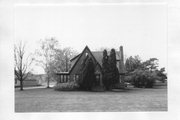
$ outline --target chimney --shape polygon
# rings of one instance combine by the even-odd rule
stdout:
[[[120,46],[120,49],[121,59],[124,64],[124,57],[123,50],[123,46]]]
[[[124,46],[120,46],[119,50],[120,58],[119,69],[119,73],[122,74],[125,72],[124,60],[123,47]]]
[[[120,46],[119,51],[120,56],[119,67],[119,75],[120,73],[119,82],[122,84],[124,84],[124,77],[125,71],[124,60],[123,47],[124,46]]]

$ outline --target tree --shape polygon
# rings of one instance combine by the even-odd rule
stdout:
[[[102,77],[103,83],[106,89],[109,89],[108,76],[107,75],[109,71],[108,57],[107,51],[106,48],[103,52],[102,66]]]
[[[116,63],[116,54],[115,49],[111,49],[110,56],[109,54],[108,60],[109,68],[108,79],[110,86],[115,85],[117,82],[118,84],[119,78],[119,74],[118,69]]]
[[[144,62],[142,64],[145,70],[146,69],[150,71],[154,71],[157,70],[158,64],[158,59],[156,58],[149,58],[151,59],[147,60]]]
[[[57,78],[56,73],[63,72],[67,72],[69,71],[71,66],[70,61],[70,59],[76,55],[78,53],[72,49],[73,48],[67,47],[62,49],[60,48],[58,40],[52,37],[53,38],[42,40],[40,42],[40,49],[38,50],[36,50],[37,59],[36,60],[38,65],[40,65],[44,70],[47,75],[47,79],[46,77],[47,83],[47,88],[49,88],[49,84],[51,80],[57,80],[58,76]]]
[[[51,37],[53,38],[42,40],[40,40],[40,49],[38,50],[36,50],[36,56],[37,54],[36,60],[37,64],[42,67],[47,75],[46,79],[47,83],[47,88],[49,88],[50,80],[52,80],[51,77],[54,73],[54,56],[58,46],[58,42],[55,38]]]
[[[157,75],[159,78],[159,80],[163,82],[164,83],[167,78],[167,74],[165,72],[165,68],[164,67],[162,68],[161,69],[156,71]]]
[[[151,58],[143,62],[141,61],[139,56],[135,56],[134,59],[131,55],[126,61],[126,69],[128,72],[128,76],[126,76],[127,80],[132,82],[135,86],[136,87],[142,87],[149,88],[153,87],[155,80],[158,80],[163,81],[167,78],[165,73],[163,73],[165,70],[165,68],[160,68],[162,69],[158,70],[158,59],[156,58]]]
[[[14,57],[15,63],[14,67],[15,79],[18,79],[20,82],[20,90],[23,90],[23,82],[28,76],[30,72],[30,66],[34,59],[29,57],[31,56],[30,55],[27,57],[25,57],[25,44],[20,41],[19,44],[15,45],[14,46]]]
[[[63,49],[57,49],[54,57],[54,62],[55,66],[54,64],[56,72],[67,72],[69,71],[71,66],[70,61],[70,59],[74,57],[76,54],[77,56],[77,52],[75,51],[71,48],[69,47],[67,47]]]
[[[83,69],[84,69],[83,72],[82,81],[79,81],[80,87],[81,89],[90,90],[96,85],[96,81],[95,70],[94,64],[92,58],[86,57],[86,59],[84,61],[83,65],[85,65]]]
[[[131,72],[134,71],[134,70],[142,67],[141,59],[140,58],[137,54],[136,56],[132,57],[131,55],[130,57],[126,59],[125,65],[127,72]]]

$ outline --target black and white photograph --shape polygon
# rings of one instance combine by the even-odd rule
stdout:
[[[4,45],[0,44],[2,55],[2,65],[1,70],[2,75],[0,84],[4,90],[1,92],[4,97],[1,104],[9,102],[9,108],[2,106],[0,110],[6,109],[12,112],[6,114],[13,114],[13,118],[42,119],[49,119],[60,118],[66,114],[70,114],[79,115],[81,119],[87,119],[84,114],[90,114],[88,119],[91,119],[93,113],[93,119],[101,119],[107,115],[106,119],[118,119],[118,115],[122,119],[149,119],[154,115],[159,119],[161,115],[167,119],[172,118],[170,111],[174,110],[174,120],[179,119],[177,104],[179,97],[177,96],[180,91],[177,90],[179,82],[177,78],[172,78],[170,72],[177,71],[177,65],[175,65],[179,59],[177,58],[178,44],[178,39],[180,39],[177,34],[180,17],[177,12],[180,11],[180,6],[166,2],[102,2],[98,1],[74,2],[28,2],[24,2],[20,0],[15,2],[5,2],[1,5],[3,9],[11,9],[11,24],[5,23],[11,26],[11,34],[0,29],[2,40],[7,38],[8,34],[12,40],[8,42],[3,41]],[[7,84],[3,82],[7,78],[10,79]],[[9,12],[3,14],[6,18]],[[5,119],[5,113],[1,118]],[[4,17],[1,21],[6,21]],[[7,95],[4,91],[9,91]],[[37,116],[44,115],[40,117]]]
[[[77,5],[63,5],[19,5],[15,6],[15,39],[14,54],[15,64],[14,68],[15,78],[15,112],[103,112],[140,111],[168,111],[167,102],[167,52],[167,6],[164,4],[160,5],[148,4],[139,4],[135,5],[131,4],[99,4],[95,5],[91,4]]]

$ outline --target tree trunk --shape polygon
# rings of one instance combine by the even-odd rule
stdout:
[[[47,84],[47,88],[50,88],[49,84],[49,80],[48,78]]]
[[[49,78],[48,76],[47,83],[47,88],[50,88],[49,84],[50,82]]]
[[[21,78],[20,83],[20,90],[23,91],[23,80]]]

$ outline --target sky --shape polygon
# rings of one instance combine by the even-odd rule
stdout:
[[[27,52],[29,53],[34,51],[38,46],[37,42],[41,39],[44,39],[48,37],[55,37],[59,42],[62,47],[71,47],[80,53],[87,44],[92,51],[99,49],[103,47],[119,49],[119,46],[123,45],[124,53],[127,57],[130,56],[138,55],[144,60],[155,57],[159,59],[159,63],[160,67],[167,67],[167,5],[141,4],[133,4],[123,5],[119,4],[91,5],[86,4],[84,5],[21,5],[16,5],[14,12],[14,18],[15,42],[20,41],[18,40],[26,41],[28,45]],[[38,73],[43,73],[42,69],[36,67],[35,70]]]

